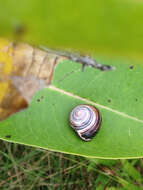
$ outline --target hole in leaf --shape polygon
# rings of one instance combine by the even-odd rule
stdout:
[[[111,99],[106,100],[110,103],[111,101]]]
[[[11,135],[6,135],[5,138],[11,138]]]
[[[135,67],[132,65],[131,64],[130,69],[133,69]]]

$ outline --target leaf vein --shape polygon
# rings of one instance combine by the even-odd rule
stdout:
[[[57,86],[50,85],[49,88],[50,89],[58,92],[71,97],[73,98],[80,99],[78,100],[84,101],[89,104],[91,104],[95,106],[99,107],[103,109],[105,109],[114,113],[122,116],[126,118],[131,119],[140,123],[143,123],[143,120],[137,118],[133,116],[127,114],[123,112],[121,112],[119,111],[106,106],[99,104],[85,98],[83,98],[77,95],[70,92],[68,92],[62,89],[55,87]]]

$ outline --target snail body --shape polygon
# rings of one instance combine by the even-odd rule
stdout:
[[[71,126],[76,132],[82,140],[86,141],[90,141],[96,134],[100,127],[101,123],[101,116],[98,109],[96,107],[89,105],[83,104],[75,107],[70,114],[70,124]]]

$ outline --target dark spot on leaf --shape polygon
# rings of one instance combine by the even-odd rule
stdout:
[[[111,99],[108,99],[109,104],[111,101]]]
[[[41,96],[41,99],[44,99],[44,96]]]
[[[137,97],[135,100],[138,101]]]
[[[5,138],[11,138],[11,135],[6,135]]]
[[[37,102],[40,102],[40,99],[37,99]]]
[[[132,65],[131,64],[130,69],[133,69],[135,67]]]

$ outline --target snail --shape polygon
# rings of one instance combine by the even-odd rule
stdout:
[[[101,123],[101,116],[99,110],[95,107],[90,105],[84,104],[82,104],[75,107],[70,114],[70,124],[71,126],[79,136],[82,140],[86,141],[90,141],[96,134],[100,127]]]

